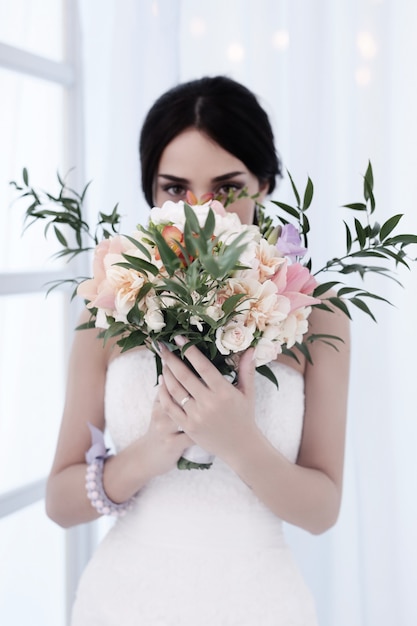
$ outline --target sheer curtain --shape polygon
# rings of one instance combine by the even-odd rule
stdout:
[[[360,200],[368,158],[372,161],[375,177],[375,193],[381,220],[395,213],[403,213],[403,232],[417,232],[417,214],[412,191],[417,165],[417,78],[414,70],[417,48],[413,28],[417,21],[417,4],[408,0],[249,0],[196,3],[191,0],[122,0],[92,0],[80,3],[84,34],[86,105],[87,176],[94,180],[90,197],[92,214],[119,201],[129,227],[146,216],[146,207],[139,190],[137,139],[143,116],[156,96],[177,82],[207,74],[227,73],[255,91],[271,116],[280,153],[285,165],[301,188],[310,174],[315,184],[315,199],[309,215],[312,222],[311,251],[317,268],[331,255],[338,255],[344,246],[343,204]],[[316,597],[322,626],[413,626],[417,621],[415,600],[417,551],[415,525],[417,518],[414,448],[417,437],[417,421],[414,412],[414,357],[417,342],[413,316],[416,299],[416,270],[399,273],[406,290],[383,284],[384,295],[398,305],[394,308],[373,305],[378,325],[356,313],[352,327],[353,349],[344,495],[340,519],[335,528],[319,538],[289,527],[287,535]],[[277,192],[284,201],[291,198],[290,187],[286,178]],[[375,281],[368,286],[380,292],[382,286]]]

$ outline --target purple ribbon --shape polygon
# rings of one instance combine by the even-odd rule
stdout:
[[[105,442],[103,432],[99,429],[88,422],[88,426],[91,432],[92,444],[88,451],[86,452],[85,457],[87,463],[90,464],[94,462],[98,458],[106,459],[109,455],[109,449],[105,447]]]

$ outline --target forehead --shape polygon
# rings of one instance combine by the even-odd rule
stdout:
[[[218,144],[206,135],[195,129],[189,129],[176,136],[166,147],[161,156],[158,169],[158,174],[164,173],[168,174],[181,176],[206,173],[213,177],[220,175],[226,171],[239,171],[246,172],[248,171],[244,164],[236,157],[224,149]]]

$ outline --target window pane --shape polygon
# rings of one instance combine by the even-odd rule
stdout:
[[[45,476],[50,469],[63,407],[65,367],[63,338],[64,334],[65,312],[68,307],[68,296],[53,291],[47,298],[42,294],[7,296],[0,297],[0,399],[0,491],[4,492]]]
[[[65,611],[64,598],[64,570],[65,532],[47,518],[44,512],[44,503],[42,501],[0,520],[0,623],[6,626],[64,626]]]
[[[21,181],[23,167],[28,167],[32,185],[54,192],[58,189],[56,174],[57,169],[64,175],[63,167],[64,131],[64,109],[65,89],[41,80],[0,69],[1,114],[0,119],[0,196],[2,200],[3,223],[0,232],[0,271],[27,271],[44,269],[51,254],[56,248],[55,240],[50,244],[45,244],[42,233],[44,225],[35,225],[21,238],[24,210],[29,203],[10,203],[18,197],[9,184],[11,180]],[[46,269],[51,269],[50,263]]]
[[[0,2],[0,41],[2,42],[57,61],[63,60],[63,0],[10,0]]]

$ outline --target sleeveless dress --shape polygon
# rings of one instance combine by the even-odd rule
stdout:
[[[173,470],[152,480],[140,491],[134,508],[124,517],[118,519],[97,549],[82,575],[73,609],[72,626],[317,626],[312,597],[299,572],[283,536],[282,522],[260,502],[250,489],[224,462],[217,458],[209,470]],[[105,392],[106,423],[117,451],[146,432],[156,388],[156,378],[153,353],[145,350],[122,354],[109,364]],[[256,421],[266,437],[293,463],[296,459],[302,431],[304,407],[304,382],[301,374],[286,365],[273,363],[272,367],[279,382],[279,390],[263,376],[256,374]]]

